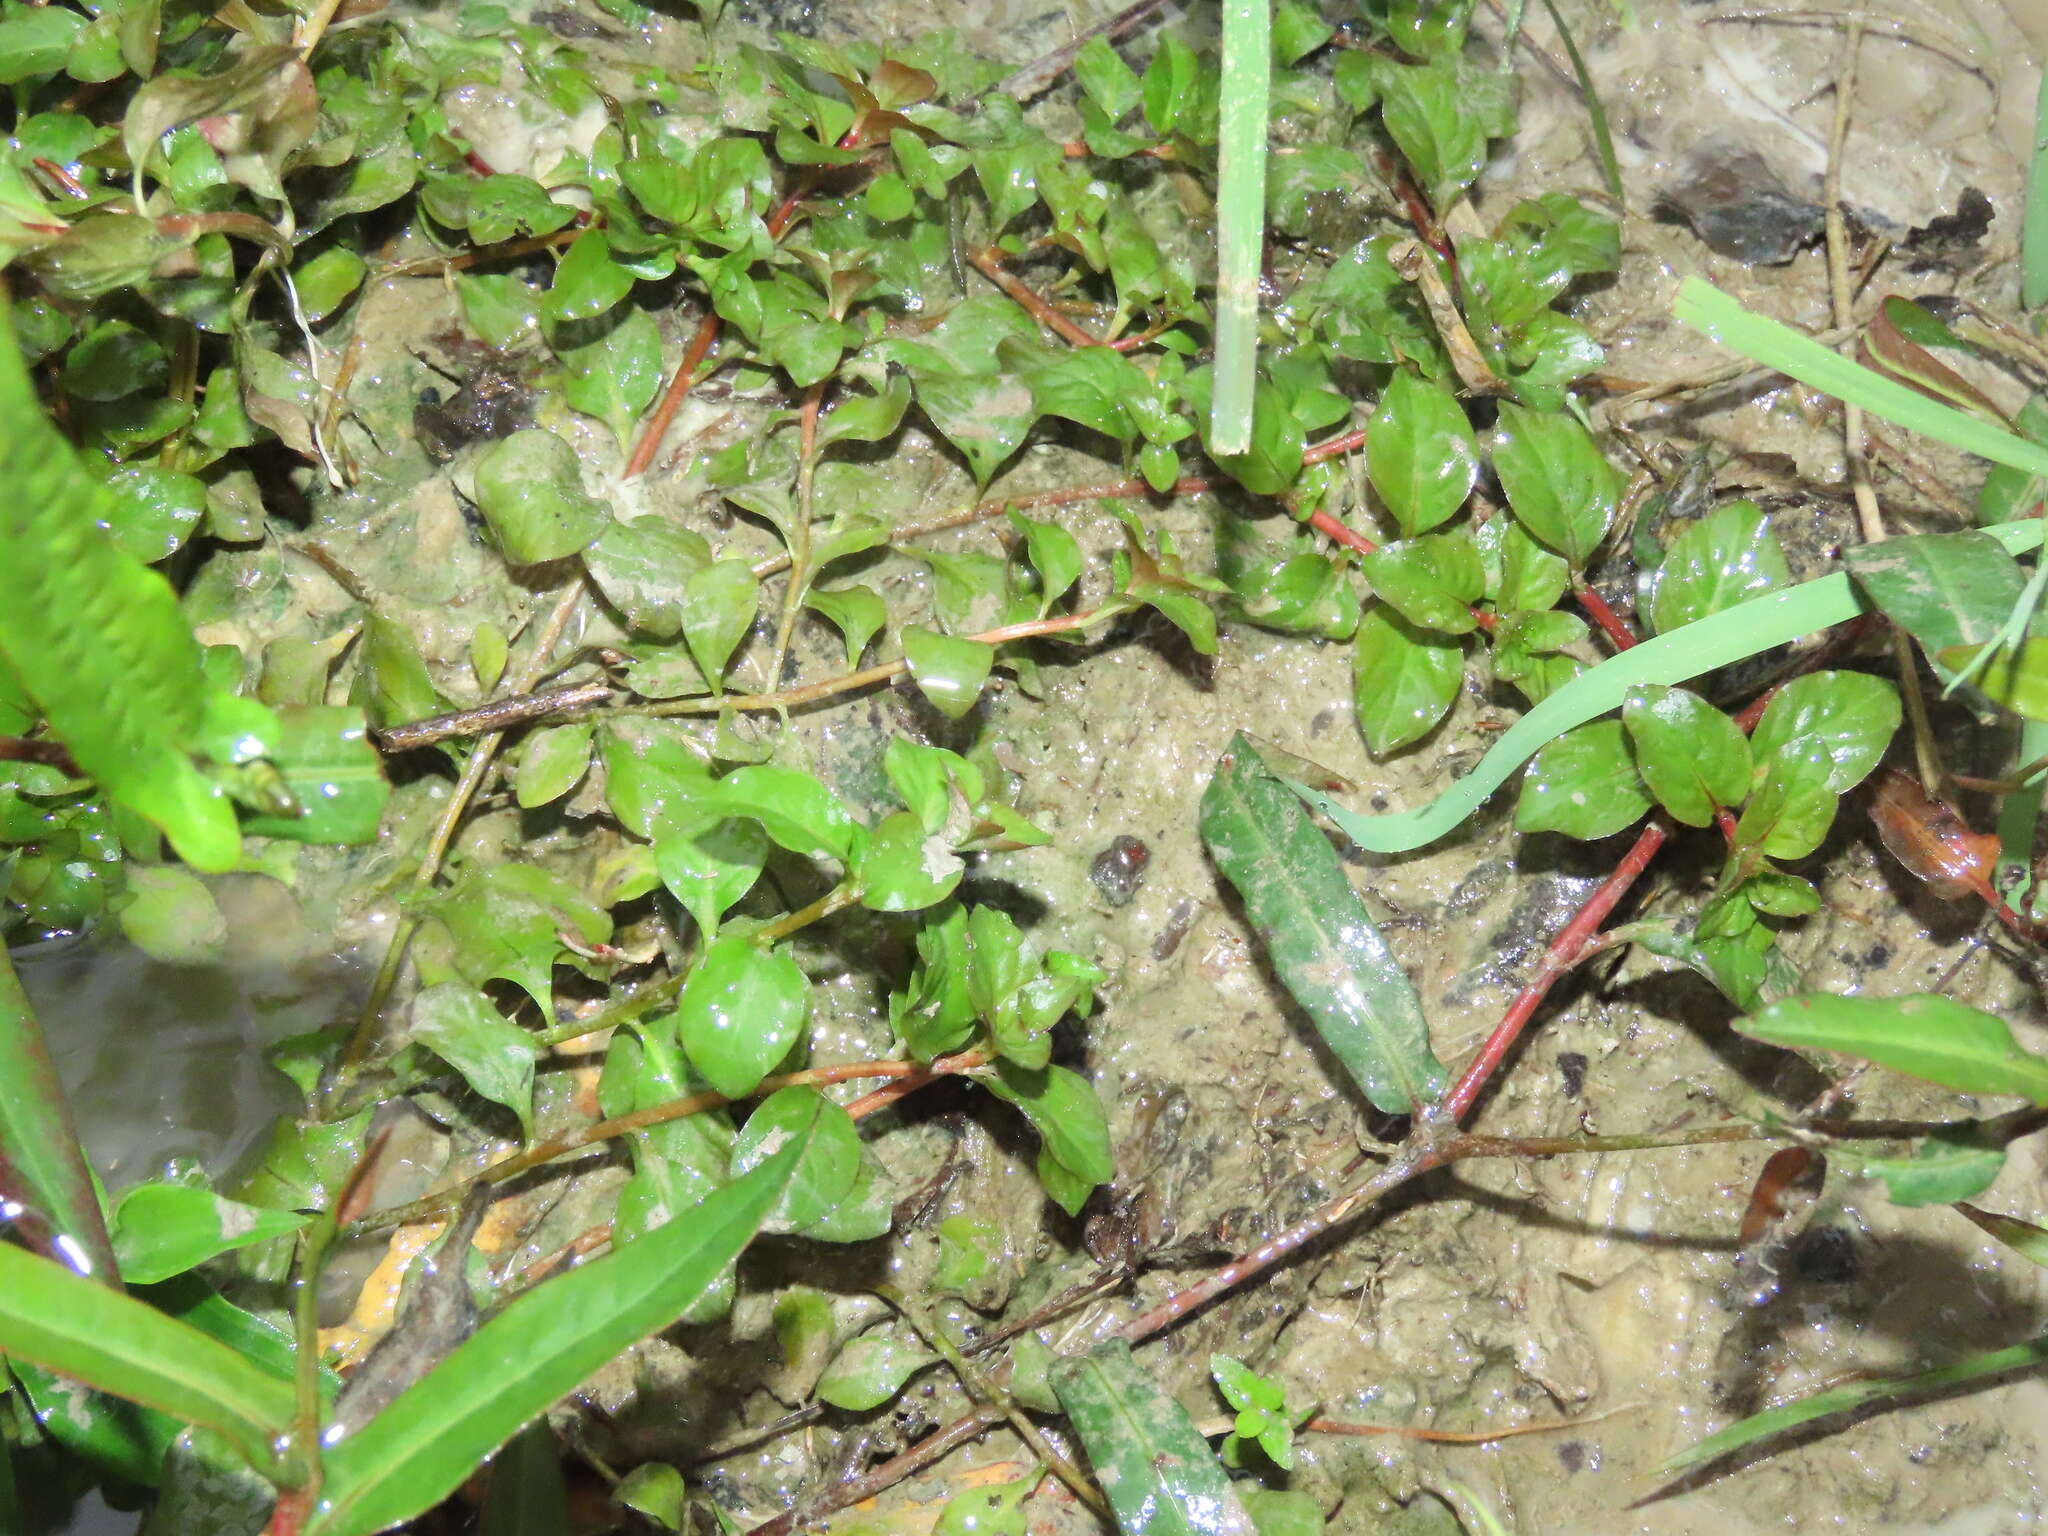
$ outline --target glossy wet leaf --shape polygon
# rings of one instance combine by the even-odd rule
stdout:
[[[1584,427],[1567,414],[1538,412],[1512,403],[1502,403],[1494,440],[1493,464],[1517,520],[1538,540],[1566,558],[1573,568],[1582,568],[1603,539],[1617,511],[1623,477],[1606,459]]]
[[[1440,721],[1456,697],[1463,675],[1463,650],[1457,641],[1419,628],[1384,606],[1369,607],[1359,620],[1354,643],[1354,696],[1360,729],[1373,753],[1384,756],[1421,738]]]
[[[1969,1381],[2035,1367],[2048,1360],[2048,1336],[2031,1342],[1980,1354],[1928,1371],[1858,1382],[1834,1388],[1751,1415],[1703,1439],[1666,1461],[1658,1471],[1674,1475],[1715,1461],[1745,1447],[1832,1414],[1850,1411],[1875,1401],[1933,1394]]]
[[[1472,606],[1483,594],[1485,573],[1478,550],[1468,531],[1461,528],[1445,534],[1426,535],[1385,545],[1362,556],[1361,566],[1377,597],[1418,628],[1449,634],[1467,633],[1478,625]]]
[[[1476,483],[1479,467],[1478,445],[1463,408],[1445,386],[1402,368],[1392,376],[1367,427],[1366,464],[1373,485],[1406,539],[1447,521],[1463,506]]]
[[[1734,1023],[1737,1029],[1750,1037],[1794,1049],[1824,1051],[1856,1057],[1967,1094],[2022,1096],[2037,1105],[2048,1105],[2048,1060],[2020,1048],[2003,1018],[1931,993],[1883,998],[1812,993],[1789,998]]]
[[[174,866],[134,866],[126,872],[130,899],[118,914],[123,933],[143,952],[167,964],[192,966],[217,961],[226,947],[228,927],[207,885],[187,870]]]
[[[652,401],[663,380],[661,337],[653,317],[645,310],[633,306],[586,339],[577,327],[573,343],[566,330],[556,335],[556,350],[567,372],[562,394],[570,406],[609,425],[624,452],[630,443],[633,426]]]
[[[113,798],[164,830],[186,862],[203,871],[225,871],[240,857],[240,836],[226,795],[198,771],[184,751],[198,734],[206,704],[198,649],[169,584],[132,557],[121,553],[101,530],[122,515],[113,493],[83,468],[41,411],[10,335],[0,342],[0,415],[12,425],[0,438],[0,475],[11,491],[0,505],[0,543],[11,555],[0,563],[0,654],[5,656],[77,763]]]
[[[1469,109],[1455,71],[1445,64],[1422,66],[1388,66],[1379,72],[1382,118],[1387,131],[1405,155],[1428,194],[1432,207],[1446,210],[1457,193],[1476,178],[1484,162],[1487,135],[1481,118]]]
[[[928,831],[916,815],[907,811],[890,815],[875,827],[856,869],[863,905],[877,911],[914,911],[935,905],[955,891],[965,871],[964,863],[946,838]]]
[[[66,1094],[47,1050],[41,1027],[10,961],[0,953],[0,1201],[16,1201],[31,1207],[75,1260],[110,1285],[117,1271],[95,1188],[84,1161]]]
[[[585,549],[605,528],[610,518],[602,504],[584,492],[573,449],[553,432],[528,428],[494,443],[475,464],[475,497],[506,558],[515,565],[529,565],[559,559]]]
[[[751,1110],[734,1146],[731,1165],[735,1178],[762,1165],[793,1144],[800,1150],[783,1182],[781,1194],[767,1218],[768,1231],[801,1230],[825,1216],[853,1191],[861,1168],[861,1146],[856,1126],[845,1110],[809,1086],[791,1086],[778,1091]]]
[[[1162,1387],[1154,1372],[1138,1365],[1124,1342],[1114,1340],[1097,1345],[1086,1357],[1061,1359],[1050,1371],[1051,1382],[1080,1439],[1125,1536],[1256,1536],[1254,1527],[1229,1478],[1179,1402]]]
[[[1735,501],[1714,510],[1673,538],[1653,584],[1647,615],[1654,630],[1661,635],[1792,583],[1783,552],[1765,514],[1751,501]]]
[[[1653,808],[1621,722],[1609,720],[1584,724],[1555,739],[1536,754],[1524,777],[1516,812],[1516,828],[1523,832],[1559,832],[1585,841],[1609,836],[1634,824]]]
[[[718,687],[732,656],[752,628],[759,606],[759,582],[746,560],[727,557],[691,572],[684,583],[681,610],[683,634],[694,660],[714,687]]]
[[[532,864],[507,863],[472,867],[452,889],[427,904],[427,910],[446,927],[455,944],[456,969],[474,985],[501,978],[519,985],[547,1015],[552,1008],[552,968],[557,959],[571,953],[563,938],[566,933],[588,946],[606,943],[611,937],[611,920],[605,911],[558,877]]]
[[[1992,660],[1973,674],[1974,685],[1991,699],[2029,720],[2048,720],[2048,638],[2029,638],[2014,650]],[[1954,645],[1936,653],[1934,660],[1945,669],[1958,672],[1977,663],[1985,645]]]
[[[513,273],[458,273],[455,278],[456,293],[464,315],[470,326],[487,345],[504,352],[516,344],[537,339],[540,333],[539,307],[541,295],[532,285]]]
[[[612,1502],[642,1515],[664,1529],[682,1531],[686,1517],[686,1487],[681,1472],[667,1462],[645,1462],[629,1471],[612,1490]]]
[[[1046,1152],[1083,1185],[1107,1184],[1115,1173],[1105,1115],[1092,1085],[1076,1072],[1055,1065],[1029,1069],[1008,1061],[1000,1061],[993,1076],[976,1077],[991,1092],[1020,1109],[1042,1138]]]
[[[1079,545],[1072,535],[1058,525],[1029,518],[1012,508],[1007,515],[1011,525],[1023,538],[1029,560],[1040,581],[1039,610],[1042,616],[1069,591],[1080,576],[1083,560]]]
[[[1995,539],[1974,529],[1949,533],[1897,536],[1875,544],[1858,544],[1845,549],[1842,555],[1856,584],[1888,618],[1912,635],[1931,661],[1947,648],[1982,644],[1998,634],[2021,601],[2026,579],[2018,564]]]
[[[1642,778],[1661,805],[1678,821],[1697,828],[1710,824],[1717,809],[1739,807],[1752,788],[1750,745],[1732,719],[1690,691],[1659,685],[1644,685],[1630,691],[1621,716]]]
[[[914,1373],[938,1359],[912,1336],[900,1336],[893,1330],[883,1329],[864,1334],[846,1344],[820,1377],[816,1387],[816,1397],[835,1407],[860,1413],[873,1409],[893,1398]]]
[[[531,1035],[504,1016],[481,992],[460,983],[444,983],[423,990],[413,1002],[410,1037],[449,1064],[478,1095],[513,1111],[526,1138],[532,1136],[534,1066],[543,1051]]]
[[[1268,773],[1249,742],[1241,734],[1218,764],[1201,803],[1201,835],[1221,871],[1237,892],[1283,983],[1351,1078],[1377,1108],[1388,1114],[1411,1114],[1437,1099],[1447,1082],[1447,1071],[1434,1054],[1419,997],[1344,873],[1342,860],[1292,792]]]
[[[693,833],[671,832],[658,838],[652,853],[660,881],[692,916],[707,939],[716,936],[722,915],[751,889],[761,874],[771,844],[768,835],[756,821],[728,819]]]
[[[1758,765],[1763,776],[1737,823],[1735,843],[1740,852],[1759,851],[1770,858],[1785,860],[1803,858],[1819,847],[1833,823],[1839,796],[1827,786],[1833,769],[1826,742],[1819,735],[1805,735],[1782,744]]]
[[[805,856],[826,855],[846,862],[862,831],[843,800],[814,775],[773,764],[741,766],[709,786],[710,801],[725,815],[754,817],[778,845]]]
[[[312,843],[356,845],[374,841],[391,793],[381,754],[369,738],[363,712],[352,706],[287,705],[277,710],[278,737],[271,759],[300,810],[298,815],[245,815],[243,824],[247,833]]]
[[[911,399],[909,380],[900,374],[891,375],[880,393],[844,395],[821,419],[818,427],[817,444],[820,450],[840,441],[878,442],[894,433]]]
[[[887,608],[882,598],[868,586],[852,586],[838,589],[811,589],[805,594],[804,605],[825,617],[840,632],[846,649],[846,664],[849,670],[857,668],[868,646],[886,624]]]
[[[903,652],[912,677],[925,697],[948,718],[959,719],[974,707],[993,664],[994,650],[990,645],[913,626],[905,629],[902,635]]]
[[[608,236],[602,229],[591,228],[578,235],[556,269],[552,285],[541,303],[545,314],[554,321],[585,321],[608,311],[630,291],[636,279],[627,268],[614,260]]]
[[[1841,795],[1862,781],[1878,763],[1896,731],[1902,714],[1897,688],[1891,682],[1865,673],[1824,671],[1791,680],[1773,696],[1750,739],[1756,781],[1762,782],[1773,756],[1798,737],[1815,737],[1821,742],[1828,759],[1823,780],[1830,794]]]
[[[583,553],[584,564],[606,599],[622,612],[635,629],[663,640],[682,634],[685,584],[691,575],[712,563],[711,547],[702,534],[658,516],[644,515],[628,521],[610,521]]]
[[[714,1284],[758,1229],[807,1151],[807,1137],[799,1129],[776,1157],[765,1157],[751,1175],[711,1194],[683,1220],[675,1220],[516,1297],[366,1426],[325,1453],[325,1499],[304,1527],[305,1536],[368,1536],[431,1508],[456,1489],[491,1452],[625,1349],[674,1322]]]
[[[550,803],[572,790],[589,769],[594,726],[587,721],[546,728],[531,733],[524,744],[514,778],[515,800],[523,809],[530,809]]]
[[[746,938],[725,936],[712,941],[690,973],[677,1000],[675,1017],[682,1044],[695,1070],[717,1091],[735,1099],[750,1094],[801,1035],[808,1016],[808,981],[794,961],[783,951],[762,949]]]
[[[0,1351],[193,1424],[201,1424],[223,1433],[252,1466],[268,1467],[275,1446],[291,1425],[295,1402],[291,1383],[253,1363],[230,1347],[112,1287],[87,1280],[61,1265],[9,1244],[0,1244]]]
[[[164,1479],[166,1456],[180,1436],[188,1432],[182,1424],[167,1415],[45,1370],[17,1357],[8,1361],[7,1372],[33,1412],[40,1431],[96,1471],[144,1488],[159,1486]],[[28,1530],[24,1521],[0,1529]]]
[[[1829,1164],[1839,1171],[1881,1181],[1892,1204],[1908,1207],[1948,1204],[1968,1199],[1989,1187],[2003,1170],[2006,1158],[2004,1145],[1986,1138],[1978,1126],[1948,1126],[1924,1138],[1909,1156],[1891,1157],[1863,1154],[1854,1145],[1829,1147]]]
[[[304,1226],[309,1218],[298,1214],[266,1209],[229,1200],[202,1186],[150,1181],[127,1188],[115,1204],[111,1234],[123,1281],[129,1284],[153,1284],[192,1269],[216,1255],[287,1234]]]

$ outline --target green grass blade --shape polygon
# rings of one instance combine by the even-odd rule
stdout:
[[[1554,0],[1544,0],[1576,77],[1587,108],[1598,154],[1609,193],[1617,204],[1625,205],[1625,194],[1604,109],[1575,41]],[[1512,57],[1511,36],[1503,57]]]
[[[85,1280],[61,1264],[0,1243],[0,1351],[188,1422],[219,1430],[251,1465],[261,1470],[272,1465],[275,1445],[291,1426],[295,1403],[292,1383],[250,1361],[230,1347],[116,1289]]]
[[[2030,309],[2048,304],[2048,72],[2044,74],[2037,101],[2033,151],[2026,194],[2025,219],[2022,234],[2022,303]]]
[[[1931,400],[1905,385],[1866,369],[1783,323],[1750,313],[1736,300],[1695,276],[1683,281],[1673,311],[1676,318],[1720,344],[1756,362],[1895,423],[1959,449],[2030,474],[2048,476],[2048,449],[1954,408]]]
[[[1664,1474],[1679,1473],[1705,1464],[1801,1424],[1888,1398],[1923,1395],[1954,1385],[2048,1362],[2048,1336],[2027,1343],[1987,1353],[1919,1374],[1854,1383],[1764,1411],[1729,1426],[1674,1456],[1658,1470]]]
[[[68,1101],[46,1049],[42,1031],[8,957],[0,953],[0,1202],[18,1199],[33,1208],[29,1221],[45,1220],[77,1266],[110,1285],[118,1283],[116,1262],[93,1185],[79,1146]]]
[[[1344,1068],[1376,1107],[1388,1114],[1413,1114],[1442,1095],[1449,1074],[1431,1048],[1426,1019],[1412,984],[1371,921],[1336,852],[1283,782],[1271,775],[1248,740],[1240,734],[1219,762],[1202,801],[1200,831],[1220,870],[1237,890],[1280,978]]]
[[[1257,349],[1258,301],[1265,231],[1265,188],[1271,66],[1271,0],[1225,0],[1219,132],[1217,327],[1211,411],[1211,449],[1219,454],[1242,454],[1250,448]]]
[[[810,1144],[808,1135],[690,1209],[601,1259],[515,1298],[368,1424],[327,1453],[322,1506],[304,1528],[305,1536],[366,1536],[415,1517],[453,1492],[486,1457],[617,1354],[673,1322],[716,1283],[765,1220]]]

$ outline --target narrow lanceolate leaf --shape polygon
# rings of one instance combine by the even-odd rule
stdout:
[[[2039,1105],[2048,1105],[2048,1060],[2019,1047],[2004,1019],[1931,993],[1889,998],[1807,994],[1785,999],[1735,1023],[1738,1030],[1752,1037],[1789,1048],[1821,1050],[1851,1055],[1967,1094],[2020,1095]]]
[[[0,652],[77,763],[113,798],[161,828],[187,863],[214,873],[234,866],[241,852],[232,804],[186,756],[202,729],[205,701],[200,652],[170,584],[135,558],[120,551],[104,531],[125,515],[112,490],[84,469],[44,414],[24,369],[4,309],[0,314],[0,482],[7,486],[0,509]]]
[[[1947,533],[1905,536],[1845,549],[1843,557],[1853,580],[1891,620],[1913,636],[1931,658],[1951,646],[1983,644],[1999,634],[2021,599],[2026,582],[2020,566],[1997,540],[1977,529]]]
[[[1086,1357],[1062,1360],[1049,1371],[1051,1383],[1087,1451],[1096,1476],[1125,1536],[1254,1536],[1255,1528],[1222,1466],[1181,1405],[1136,1363],[1127,1344],[1117,1339],[1101,1344]]]
[[[1291,791],[1267,772],[1249,742],[1240,734],[1220,761],[1202,802],[1200,830],[1219,868],[1238,891],[1284,985],[1313,1021],[1319,1033],[1375,1107],[1389,1114],[1410,1114],[1434,1100],[1445,1087],[1447,1071],[1433,1053],[1419,999],[1346,877],[1339,857]]]
[[[2048,1268],[2048,1229],[2014,1217],[1981,1209],[1962,1201],[1956,1201],[1955,1208],[1989,1235],[2016,1251],[2035,1265]]]
[[[611,1254],[520,1295],[367,1425],[327,1452],[323,1504],[303,1528],[306,1536],[368,1536],[428,1510],[457,1488],[481,1461],[617,1353],[673,1322],[716,1282],[758,1229],[805,1150],[799,1139],[683,1216],[647,1232]]]
[[[1265,237],[1267,144],[1271,77],[1271,8],[1268,0],[1225,0],[1223,11],[1223,66],[1219,125],[1218,198],[1219,254],[1215,378],[1212,406],[1212,447],[1221,454],[1243,454],[1251,445],[1260,269]]]
[[[253,1467],[270,1466],[274,1443],[288,1431],[295,1408],[292,1383],[250,1362],[232,1348],[114,1289],[82,1278],[60,1264],[0,1243],[0,1351],[224,1435]]]
[[[1854,1383],[1779,1406],[1739,1421],[1695,1444],[1667,1461],[1659,1470],[1669,1475],[1708,1463],[1798,1425],[1876,1401],[1930,1394],[1948,1387],[2002,1373],[2037,1366],[2048,1360],[2048,1336],[2020,1345],[1972,1356],[1956,1363],[1922,1373]]]
[[[67,1099],[45,1045],[41,1027],[6,955],[0,952],[0,1202],[17,1202],[29,1208],[21,1223],[39,1246],[46,1238],[75,1263],[107,1283],[115,1284],[116,1264],[92,1183],[82,1156]]]

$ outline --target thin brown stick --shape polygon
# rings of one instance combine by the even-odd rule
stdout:
[[[505,730],[538,718],[569,716],[614,702],[621,696],[608,683],[592,682],[535,693],[514,694],[474,707],[376,731],[380,747],[387,753],[400,753],[449,739]]]
[[[992,90],[1027,103],[1051,87],[1071,66],[1082,47],[1098,36],[1114,41],[1128,33],[1162,7],[1164,0],[1137,0],[1122,11],[999,81]]]

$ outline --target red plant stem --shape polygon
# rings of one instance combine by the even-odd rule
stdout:
[[[1639,642],[1632,628],[1590,584],[1582,580],[1574,582],[1574,594],[1581,606],[1618,651],[1630,649]]]
[[[1302,458],[1305,465],[1318,463],[1364,446],[1367,436],[1367,429],[1359,428],[1305,448]]]
[[[1660,814],[1648,823],[1606,881],[1554,939],[1532,979],[1518,995],[1447,1096],[1432,1111],[1433,1116],[1447,1126],[1463,1118],[1537,1010],[1555,981],[1573,965],[1582,949],[1645,870],[1671,834],[1671,823]]]
[[[624,470],[624,478],[633,478],[644,472],[652,461],[671,422],[696,382],[697,371],[716,340],[721,322],[715,311],[707,310],[678,367],[641,436]]]
[[[1002,266],[998,252],[993,247],[983,247],[971,253],[968,259],[978,270],[1008,296],[1025,309],[1041,324],[1075,347],[1092,347],[1105,344],[1055,309],[1025,283]]]

